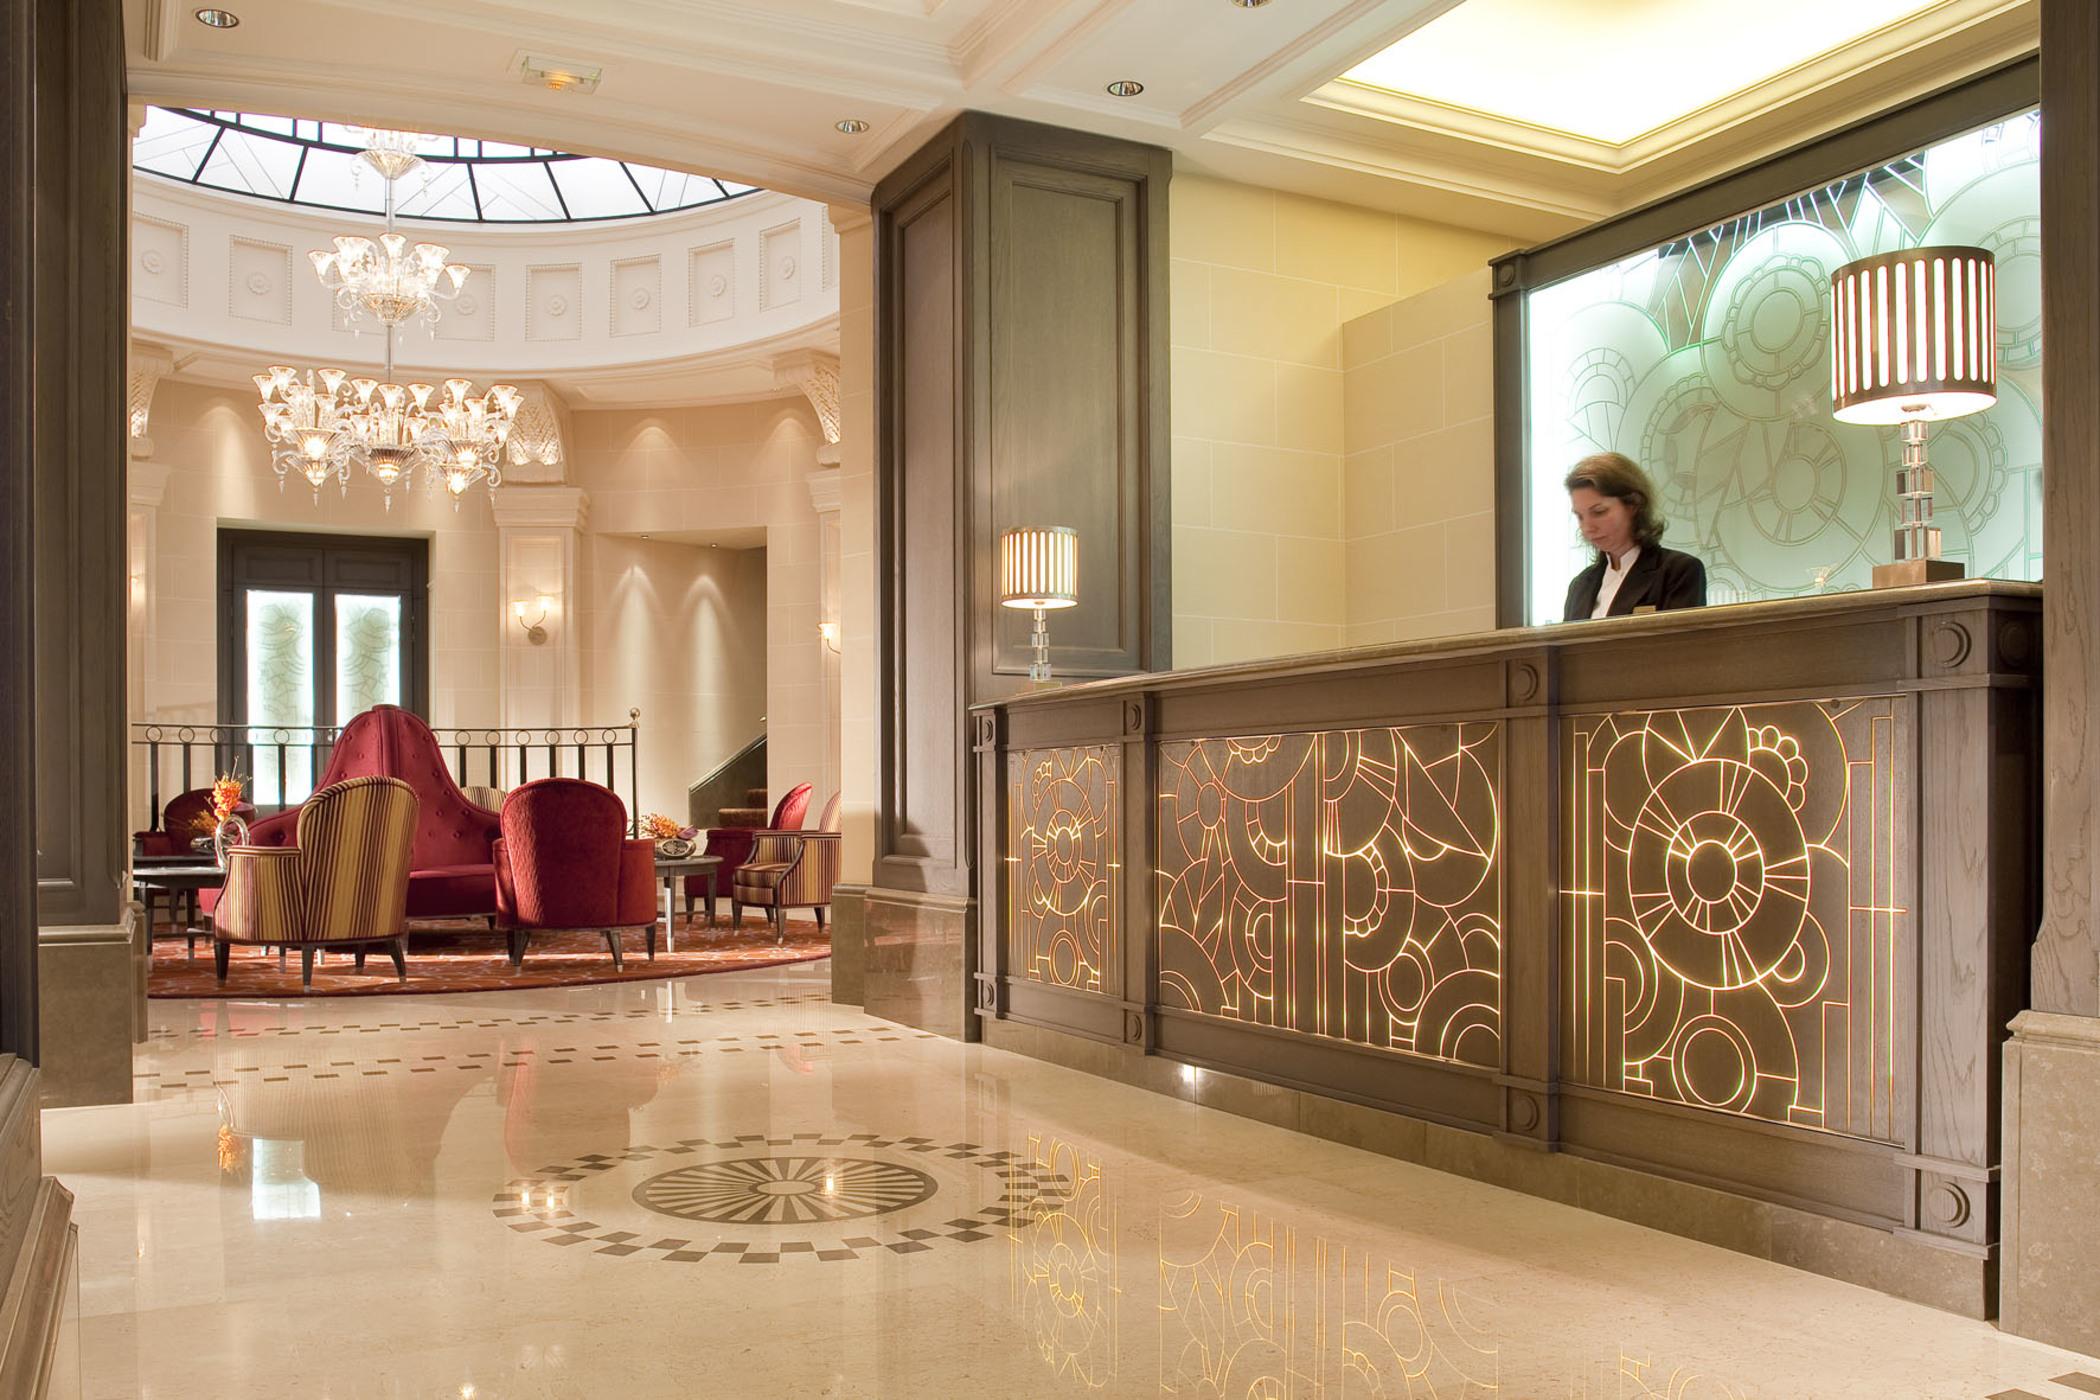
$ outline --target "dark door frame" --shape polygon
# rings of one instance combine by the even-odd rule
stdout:
[[[327,600],[339,593],[401,593],[405,596],[402,693],[404,707],[427,719],[429,710],[428,539],[410,536],[359,536],[324,533],[272,531],[221,526],[218,533],[218,696],[222,719],[245,723],[244,634],[239,604],[244,587],[259,586],[314,591],[317,600],[315,653],[316,671],[326,678],[334,675],[334,636]],[[333,684],[322,684],[314,717],[319,725],[339,725],[351,717],[333,715]],[[268,556],[271,551],[281,552],[275,568]]]

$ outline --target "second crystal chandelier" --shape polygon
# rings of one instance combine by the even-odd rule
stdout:
[[[360,466],[380,484],[388,510],[396,488],[409,489],[421,469],[426,491],[442,482],[454,505],[478,482],[493,492],[501,483],[500,465],[523,397],[516,388],[498,383],[478,397],[468,379],[446,379],[441,395],[429,384],[394,382],[394,332],[400,325],[418,321],[434,325],[440,313],[437,303],[457,296],[469,269],[446,261],[447,249],[422,242],[410,250],[406,239],[393,231],[396,182],[420,166],[414,133],[373,130],[362,157],[386,180],[386,232],[377,240],[338,236],[334,250],[311,253],[316,272],[354,325],[365,315],[380,322],[386,341],[384,380],[352,376],[337,368],[302,373],[282,364],[254,377],[279,487],[295,472],[311,486],[318,504],[320,488],[333,476],[346,493],[353,466]]]

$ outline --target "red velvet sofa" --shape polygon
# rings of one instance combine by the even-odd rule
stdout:
[[[409,919],[494,916],[498,909],[492,848],[500,833],[499,815],[469,802],[452,776],[431,729],[421,718],[396,706],[380,705],[359,714],[340,733],[326,770],[315,784],[316,791],[357,776],[389,776],[407,783],[417,795],[419,811],[414,837],[406,912]],[[294,845],[299,809],[291,809],[253,824],[247,844],[254,846]]]

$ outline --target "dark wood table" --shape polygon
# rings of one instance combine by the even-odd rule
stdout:
[[[722,862],[722,857],[696,853],[691,856],[673,859],[658,857],[655,862],[656,875],[663,886],[664,894],[663,917],[666,952],[675,952],[674,932],[676,915],[675,898],[679,884],[686,876],[704,876],[707,883],[706,908],[708,927],[716,925],[717,875]],[[690,895],[687,900],[687,915],[690,920],[692,905]]]
[[[135,866],[132,875],[133,884],[140,890],[150,950],[154,922],[156,897],[164,894],[168,900],[172,918],[177,908],[186,907],[187,915],[182,928],[186,940],[188,957],[194,958],[195,939],[199,933],[198,891],[209,888],[214,889],[224,886],[225,870],[215,864],[199,863],[193,860],[183,864],[141,863]]]

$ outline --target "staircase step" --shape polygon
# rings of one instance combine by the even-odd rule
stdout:
[[[725,828],[764,828],[769,816],[768,810],[762,806],[745,808],[721,808],[716,825]]]
[[[747,790],[745,797],[746,805],[756,807],[764,808],[768,806],[769,800],[767,790],[763,787],[755,787]]]

